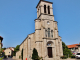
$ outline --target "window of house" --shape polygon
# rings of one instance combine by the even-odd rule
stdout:
[[[53,30],[51,30],[51,37],[53,37]]]
[[[50,28],[48,28],[48,37],[50,37]]]
[[[44,13],[46,13],[46,5],[44,5]]]
[[[48,14],[50,14],[50,6],[48,6]]]

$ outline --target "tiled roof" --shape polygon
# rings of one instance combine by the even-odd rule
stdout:
[[[78,44],[73,44],[71,45],[67,45],[68,48],[74,48],[74,47],[78,48],[78,45],[77,47]]]

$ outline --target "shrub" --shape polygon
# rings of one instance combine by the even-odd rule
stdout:
[[[34,48],[33,50],[32,59],[36,60],[37,58],[38,60],[38,53],[36,49]]]
[[[65,56],[61,56],[61,59],[67,59],[67,58],[66,54]]]
[[[75,55],[72,55],[71,58],[75,58]]]

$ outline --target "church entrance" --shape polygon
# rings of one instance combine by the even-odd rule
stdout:
[[[47,47],[48,51],[48,57],[51,58],[52,58],[52,47]]]

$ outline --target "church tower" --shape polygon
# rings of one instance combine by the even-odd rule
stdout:
[[[54,20],[53,9],[52,5],[53,3],[48,1],[40,0],[37,6],[36,5],[37,11],[37,19],[35,19],[35,32],[31,34],[28,35],[20,45],[19,51],[16,53],[16,57],[18,60],[20,55],[21,57],[21,53],[23,49],[23,60],[27,59],[28,60],[32,60],[33,49],[36,48],[38,53],[39,57],[43,57],[43,59],[41,60],[60,60],[60,57],[63,56],[62,43],[61,37],[58,35],[57,21]]]
[[[58,34],[57,21],[54,21],[53,9],[52,5],[53,3],[48,1],[40,0],[37,6],[36,5],[37,11],[37,19],[35,19],[35,45],[37,50],[40,57],[43,57],[44,60],[54,60],[52,59],[56,60],[61,58],[60,57],[63,55],[62,46],[62,42],[61,38]]]

